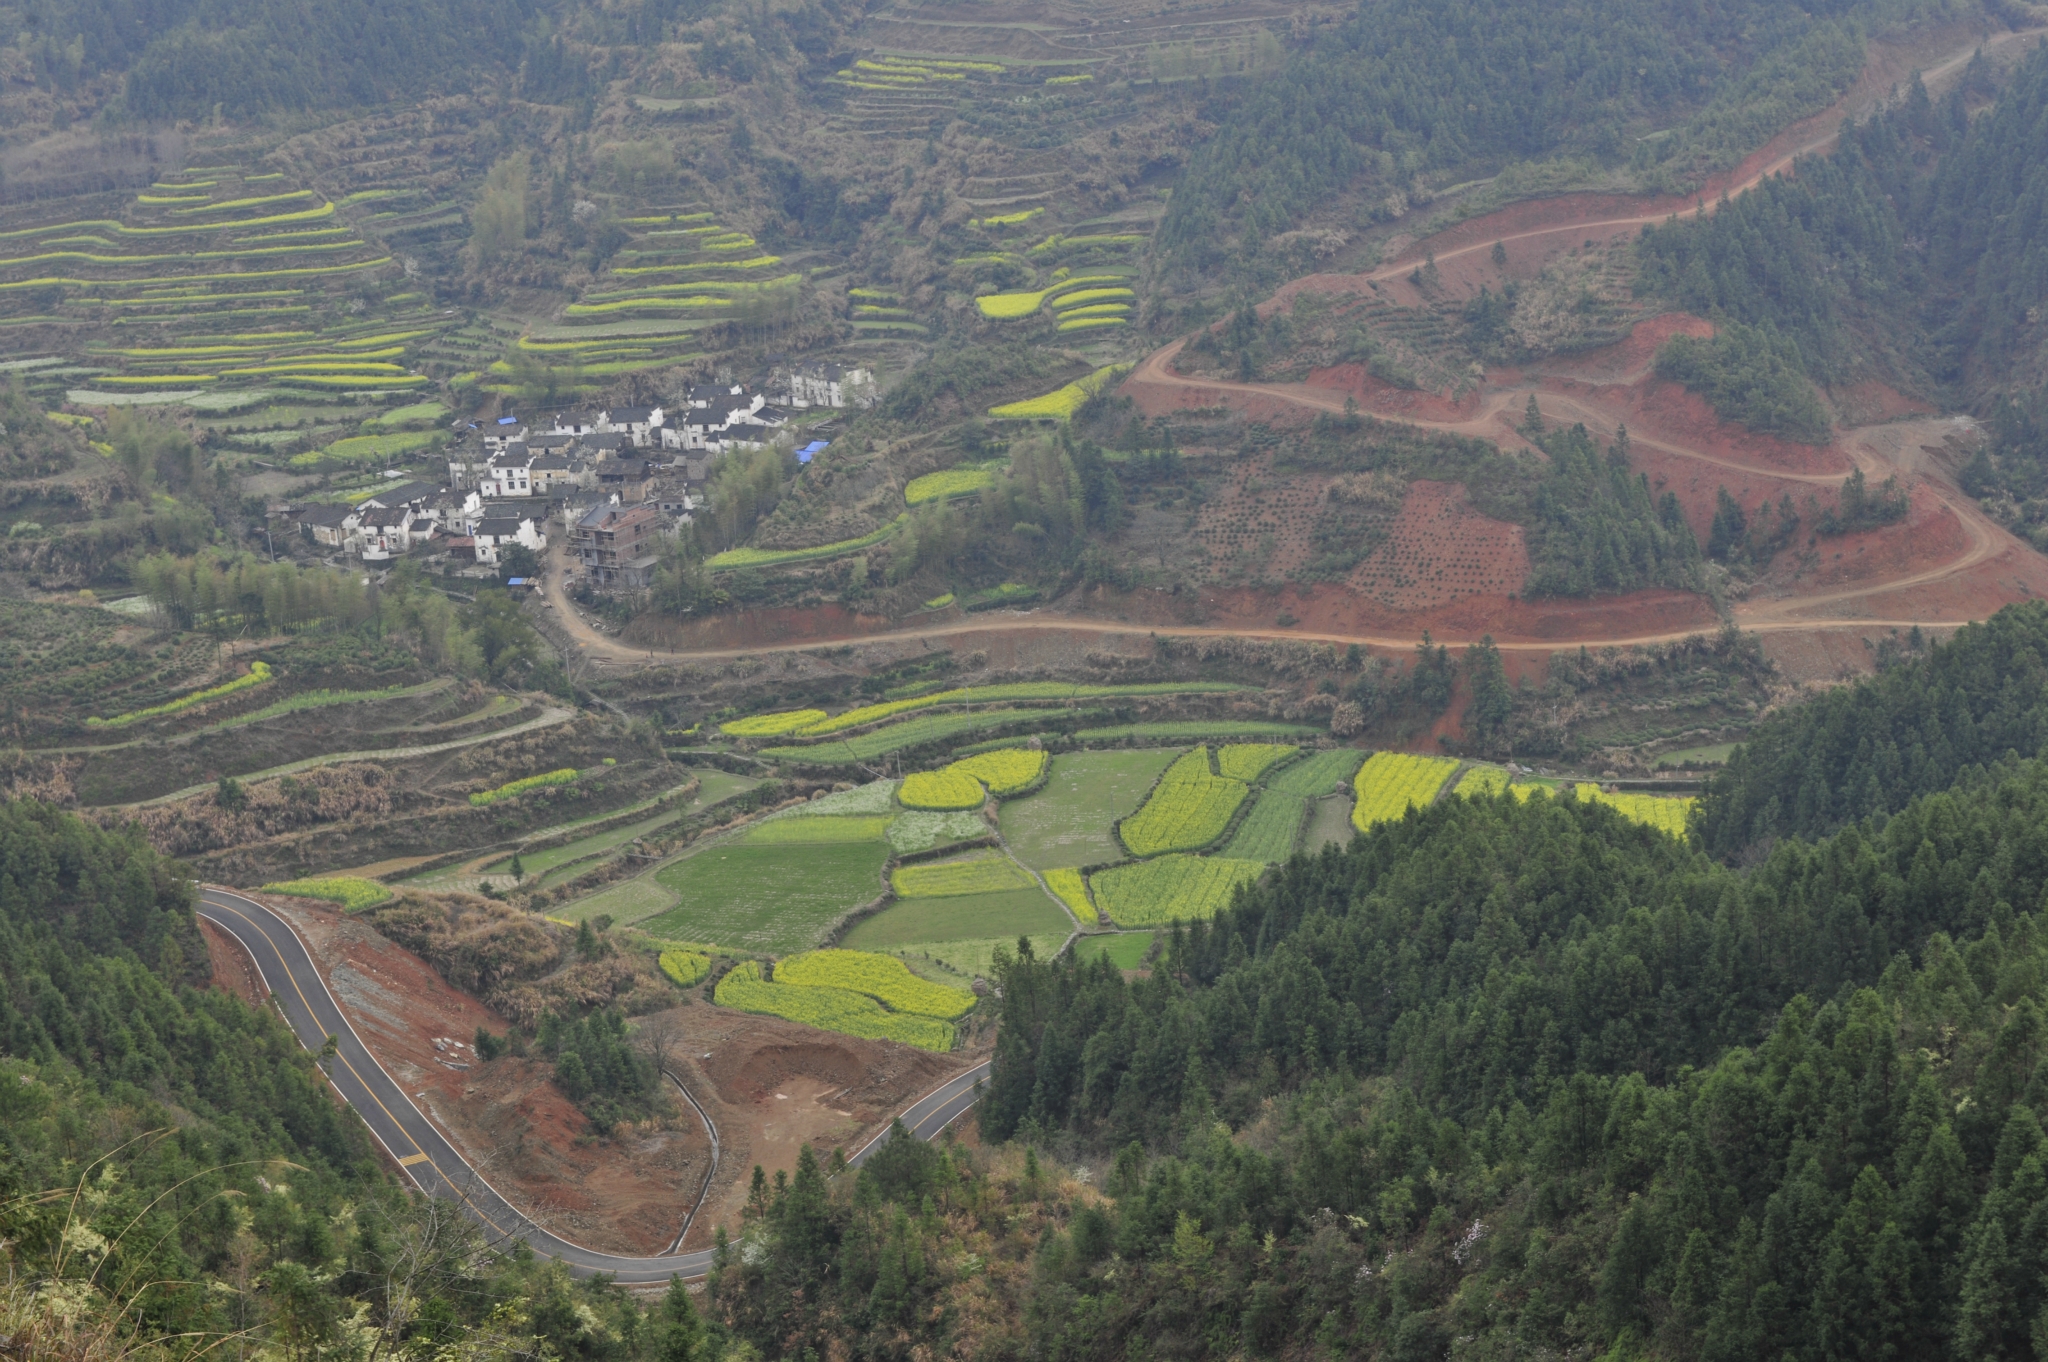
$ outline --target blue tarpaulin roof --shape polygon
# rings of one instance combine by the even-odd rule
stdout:
[[[821,452],[830,446],[828,441],[816,440],[810,443],[800,452],[807,455]]]
[[[506,425],[517,424],[518,420],[517,416],[507,416],[496,419],[498,425]]]
[[[813,453],[812,449],[806,448],[806,449],[798,451],[797,456],[800,464],[807,464],[812,461]]]

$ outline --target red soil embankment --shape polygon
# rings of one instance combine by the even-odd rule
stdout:
[[[1452,422],[1470,419],[1480,411],[1481,397],[1476,386],[1456,402],[1436,392],[1399,387],[1371,375],[1363,365],[1353,363],[1311,370],[1306,381],[1306,387],[1328,390],[1354,399],[1362,410],[1378,415],[1417,421]]]
[[[1679,591],[1657,590],[1578,600],[1525,600],[1502,595],[1470,596],[1433,610],[1407,611],[1390,609],[1339,584],[1320,583],[1271,591],[1242,587],[1202,593],[1206,629],[1270,629],[1281,611],[1293,615],[1303,633],[1366,634],[1406,633],[1419,638],[1423,630],[1459,640],[1490,634],[1499,642],[1568,642],[1574,647],[1582,639],[1716,628],[1719,624],[1708,599]]]
[[[270,995],[252,959],[236,940],[225,931],[205,918],[197,918],[198,925],[205,940],[212,969],[211,987],[230,993],[259,1008],[267,1006]]]
[[[377,1059],[481,1174],[535,1221],[587,1248],[626,1254],[658,1254],[672,1242],[705,1175],[709,1143],[693,1115],[683,1110],[664,1128],[622,1128],[599,1139],[587,1119],[553,1083],[551,1065],[537,1058],[506,1057],[481,1063],[471,1046],[478,1027],[502,1035],[511,1028],[495,1011],[449,984],[426,962],[353,918],[307,901],[263,896],[298,928],[331,991]]]

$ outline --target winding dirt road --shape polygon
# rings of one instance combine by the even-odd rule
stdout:
[[[854,642],[908,642],[1020,631],[1097,635],[1294,639],[1392,649],[1413,647],[1421,631],[1342,633],[1279,627],[1150,625],[1034,611],[1014,612],[895,630],[726,648],[674,650],[627,645],[594,629],[568,601],[558,548],[543,591],[556,623],[571,636],[578,657],[624,668],[807,651]],[[1752,633],[1957,627],[1969,618],[1885,618],[1825,613],[1854,601],[1953,579],[2020,545],[1969,498],[1935,477],[1918,484],[1959,522],[1968,544],[1949,561],[1886,580],[1742,604],[1731,611],[1731,623]],[[1410,245],[1391,262],[1363,275],[1313,275],[1284,286],[1262,311],[1305,288],[1356,292],[1405,275],[1428,254],[1440,264],[1507,242],[1559,235],[1616,234],[1662,223],[1683,208],[1713,213],[1723,195],[1734,198],[1789,169],[1798,157],[1825,151],[1837,141],[1841,118],[1866,115],[1877,99],[1865,80],[1828,111],[1805,122],[1833,124],[1783,149],[1735,183],[1711,187],[1695,200],[1658,200],[1654,208],[1628,215],[1556,222],[1498,237],[1485,233],[1468,243],[1430,252],[1427,237]],[[1546,417],[1578,421],[1610,438],[1621,419],[1576,395],[1544,390],[1541,376],[1492,392],[1475,415],[1453,422],[1375,413],[1376,418],[1444,432],[1496,440],[1532,394]],[[1248,383],[1186,378],[1170,367],[1186,338],[1152,353],[1127,378],[1123,388],[1188,389],[1215,396],[1257,396],[1316,412],[1346,412],[1348,394],[1304,384]],[[1837,487],[1849,473],[1806,473],[1759,465],[1632,432],[1631,443],[1674,457],[1743,474],[1820,487]],[[1673,642],[1702,632],[1697,625],[1667,630],[1576,633],[1565,637],[1500,641],[1502,651],[1543,654],[1583,646],[1627,646]],[[2047,26],[1987,36],[1919,69],[1929,88],[1963,69],[1975,53],[2048,34]],[[1878,479],[1898,470],[1853,438],[1842,445],[1855,467]],[[1436,627],[1432,637],[1452,647],[1479,640]]]

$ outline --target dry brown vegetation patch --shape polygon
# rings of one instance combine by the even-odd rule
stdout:
[[[173,856],[188,856],[265,839],[308,827],[361,816],[378,817],[392,812],[394,791],[389,774],[380,766],[369,763],[318,768],[297,776],[287,776],[242,787],[240,807],[225,802],[217,789],[180,801],[111,813],[104,817],[139,823],[156,849]]]
[[[503,982],[536,978],[554,968],[563,959],[562,931],[540,917],[496,901],[468,894],[408,894],[394,903],[368,911],[363,917],[380,933],[429,962],[454,986],[483,997]]]

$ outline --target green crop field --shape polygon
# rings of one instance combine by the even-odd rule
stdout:
[[[1152,945],[1155,933],[1147,931],[1087,936],[1076,941],[1073,948],[1077,957],[1086,962],[1106,957],[1120,969],[1134,969],[1141,966]]]
[[[1164,748],[1121,751],[1068,753],[1055,756],[1045,786],[1032,795],[1001,804],[999,822],[1006,846],[1021,863],[1037,870],[1100,864],[1121,859],[1124,854],[1111,829],[1115,821],[1135,810],[1157,777],[1177,754]]]
[[[1220,853],[1222,857],[1267,862],[1280,862],[1293,854],[1300,836],[1308,801],[1302,797],[1271,790],[1262,792]]]
[[[1669,768],[1724,765],[1738,744],[1728,742],[1670,751],[1658,757],[1655,764],[1659,768]]]
[[[1353,812],[1353,825],[1362,832],[1381,822],[1401,819],[1410,806],[1428,807],[1458,764],[1455,760],[1381,751],[1367,760],[1353,781],[1357,797]]]
[[[1217,767],[1221,776],[1248,782],[1256,781],[1272,766],[1300,750],[1292,745],[1278,744],[1232,744],[1221,747],[1217,754]]]
[[[869,996],[849,990],[763,981],[759,965],[750,959],[737,965],[722,978],[713,995],[719,1005],[750,1013],[772,1015],[812,1027],[870,1039],[888,1039],[940,1052],[951,1049],[956,1034],[946,1021],[890,1012]]]
[[[811,845],[795,856],[785,846],[732,844],[715,845],[659,871],[655,879],[677,895],[676,907],[643,923],[646,930],[661,935],[753,951],[784,953],[813,948],[837,919],[881,893],[881,870],[889,854],[884,843]]]
[[[886,816],[829,816],[785,818],[761,822],[748,830],[741,840],[748,845],[817,845],[882,841],[892,821]]]
[[[713,768],[691,772],[700,782],[700,789],[688,806],[692,810],[705,808],[753,788],[761,782],[757,778],[737,775]]]
[[[1090,881],[1096,900],[1114,923],[1123,927],[1160,925],[1171,921],[1207,918],[1228,906],[1236,887],[1254,880],[1265,867],[1262,862],[1176,854],[1142,862],[1117,866],[1092,875]]]
[[[1270,721],[1221,719],[1217,720],[1173,721],[1083,729],[1074,734],[1082,742],[1106,742],[1127,740],[1171,742],[1246,737],[1302,738],[1314,736],[1320,731],[1310,726]]]
[[[1029,939],[1038,958],[1049,958],[1073,930],[1073,922],[1042,892],[1036,888],[958,897],[905,899],[852,927],[842,943],[852,949],[886,952],[906,960],[914,969],[958,982],[991,975],[992,954],[999,947],[1015,953],[1020,935]]]
[[[606,832],[575,840],[556,847],[519,856],[521,866],[528,878],[544,877],[557,867],[616,848],[677,819],[678,813],[665,811],[649,818]],[[487,867],[483,873],[494,875],[510,875],[511,858],[507,857]]]
[[[1134,856],[1150,856],[1168,852],[1195,850],[1207,846],[1221,835],[1248,793],[1244,782],[1212,775],[1208,750],[1200,747],[1178,758],[1163,776],[1139,812],[1123,820],[1119,830],[1121,840]]]
[[[1019,936],[1013,933],[1005,936],[909,943],[890,952],[915,971],[941,982],[963,984],[979,977],[994,981],[993,957],[999,948],[1013,956],[1017,953]],[[1037,959],[1048,959],[1059,949],[1069,933],[1063,931],[1055,933],[1025,934]]]
[[[552,907],[547,915],[555,920],[572,923],[607,915],[619,924],[636,923],[665,912],[676,904],[677,895],[658,881],[653,874],[645,874],[613,885],[569,904]]]
[[[894,951],[910,943],[1009,936],[1013,943],[1017,935],[1050,936],[1057,942],[1074,928],[1066,913],[1036,887],[955,897],[905,899],[852,926],[842,943],[853,950]]]
[[[905,898],[960,896],[1034,887],[1031,878],[1007,858],[1000,855],[985,854],[958,860],[931,862],[900,867],[892,873],[892,884],[897,894]]]
[[[810,987],[847,989],[873,998],[894,1012],[953,1020],[975,1007],[976,996],[964,990],[934,985],[911,974],[901,961],[884,954],[844,949],[823,949],[790,956],[776,963],[775,982]]]
[[[1314,797],[1327,794],[1339,787],[1347,786],[1361,763],[1363,755],[1356,750],[1341,748],[1314,752],[1274,773],[1268,783],[1268,788],[1277,792]]]
[[[1492,766],[1472,766],[1459,779],[1453,792],[1465,796],[1484,796],[1495,795],[1509,787],[1510,773],[1503,768]]]

